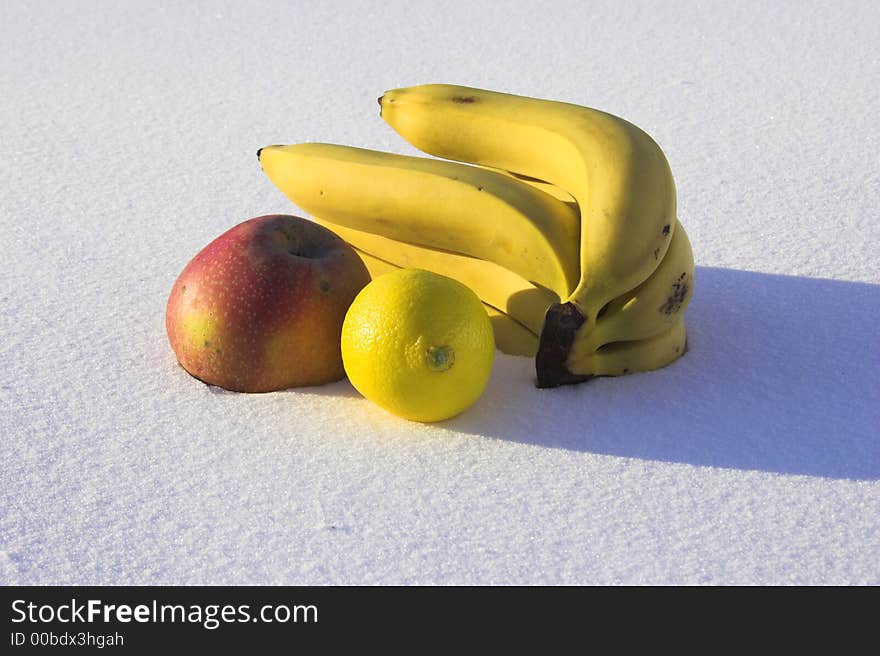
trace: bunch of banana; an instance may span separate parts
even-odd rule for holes
[[[389,91],[379,99],[382,118],[411,144],[438,159],[403,156],[337,145],[308,143],[262,148],[257,155],[266,174],[294,203],[356,247],[374,276],[396,267],[418,267],[450,276],[470,286],[490,309],[498,346],[507,353],[535,355],[539,388],[579,382],[598,375],[619,375],[663,367],[684,353],[686,338],[683,315],[692,294],[694,266],[690,242],[676,215],[675,187],[666,158],[657,144],[639,128],[617,117],[587,107],[450,85],[427,85]]]

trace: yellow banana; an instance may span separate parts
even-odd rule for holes
[[[575,360],[574,365],[585,371],[590,371],[592,376],[617,376],[642,371],[647,371],[664,367],[682,355],[686,349],[686,333],[683,317],[679,316],[664,332],[646,339],[608,344],[591,353],[587,353]]]
[[[579,243],[580,219],[572,207],[530,185],[519,183],[511,177],[482,168],[433,159],[398,155],[338,145],[306,143],[262,148],[258,155],[265,173],[294,203],[314,216],[329,218],[340,225],[431,248],[446,250],[492,261],[564,297],[577,285],[579,274]]]
[[[538,337],[508,315],[490,305],[484,303],[495,337],[496,347],[505,354],[519,356],[534,357],[538,349]]]
[[[599,373],[596,356],[572,358],[576,342],[591,342],[590,333],[597,329],[597,318],[604,305],[647,280],[662,261],[674,233],[676,218],[675,188],[667,160],[658,145],[643,130],[616,116],[581,106],[451,85],[426,85],[388,91],[380,99],[381,117],[410,143],[431,155],[502,169],[552,183],[571,194],[580,209],[580,271],[577,287],[547,312],[536,360],[538,386],[543,387],[579,382]]]
[[[559,296],[544,288],[533,285],[518,275],[491,262],[467,256],[399,242],[389,238],[345,227],[326,217],[312,217],[313,221],[327,227],[360,251],[402,268],[419,268],[450,277],[461,282],[473,290],[482,301],[513,317],[536,335],[540,332],[547,309],[551,304],[559,302]]]
[[[497,308],[484,302],[484,306],[489,317],[495,337],[495,344],[498,349],[507,354],[532,357],[536,354],[538,346],[538,336]],[[375,278],[395,270],[407,267],[400,267],[356,248],[359,255],[364,262],[372,277]],[[338,226],[332,226],[335,231]]]
[[[587,353],[612,342],[640,340],[664,332],[682,315],[692,296],[694,276],[694,261],[690,242],[682,225],[677,223],[667,252],[660,264],[645,282],[611,301],[599,314],[594,330],[586,334],[586,338],[576,341],[572,346],[571,358],[582,359]]]

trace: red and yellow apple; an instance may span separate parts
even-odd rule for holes
[[[340,345],[341,328],[347,310],[358,292],[371,280],[366,267],[352,247],[328,229],[302,218],[286,215],[267,215],[244,221],[212,241],[189,262],[174,284],[166,308],[166,327],[170,343],[182,367],[197,379],[226,389],[245,392],[265,392],[293,387],[319,385],[341,379],[344,375]]]

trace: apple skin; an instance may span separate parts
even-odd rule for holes
[[[172,287],[166,310],[166,331],[180,365],[195,378],[226,389],[244,392],[265,392],[301,386],[313,386],[340,380],[344,375],[340,344],[342,323],[348,308],[360,290],[371,280],[368,270],[352,247],[330,230],[305,219],[288,215],[267,215],[246,220],[213,240],[188,263]]]

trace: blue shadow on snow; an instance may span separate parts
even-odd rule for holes
[[[580,385],[541,391],[533,387],[531,364],[527,359],[500,358],[484,397],[472,409],[447,423],[448,428],[468,433],[543,446],[626,457],[697,465],[858,480],[880,480],[880,285],[766,274],[727,269],[697,267],[694,299],[687,310],[688,350],[684,357],[663,370],[617,378],[596,379]]]

